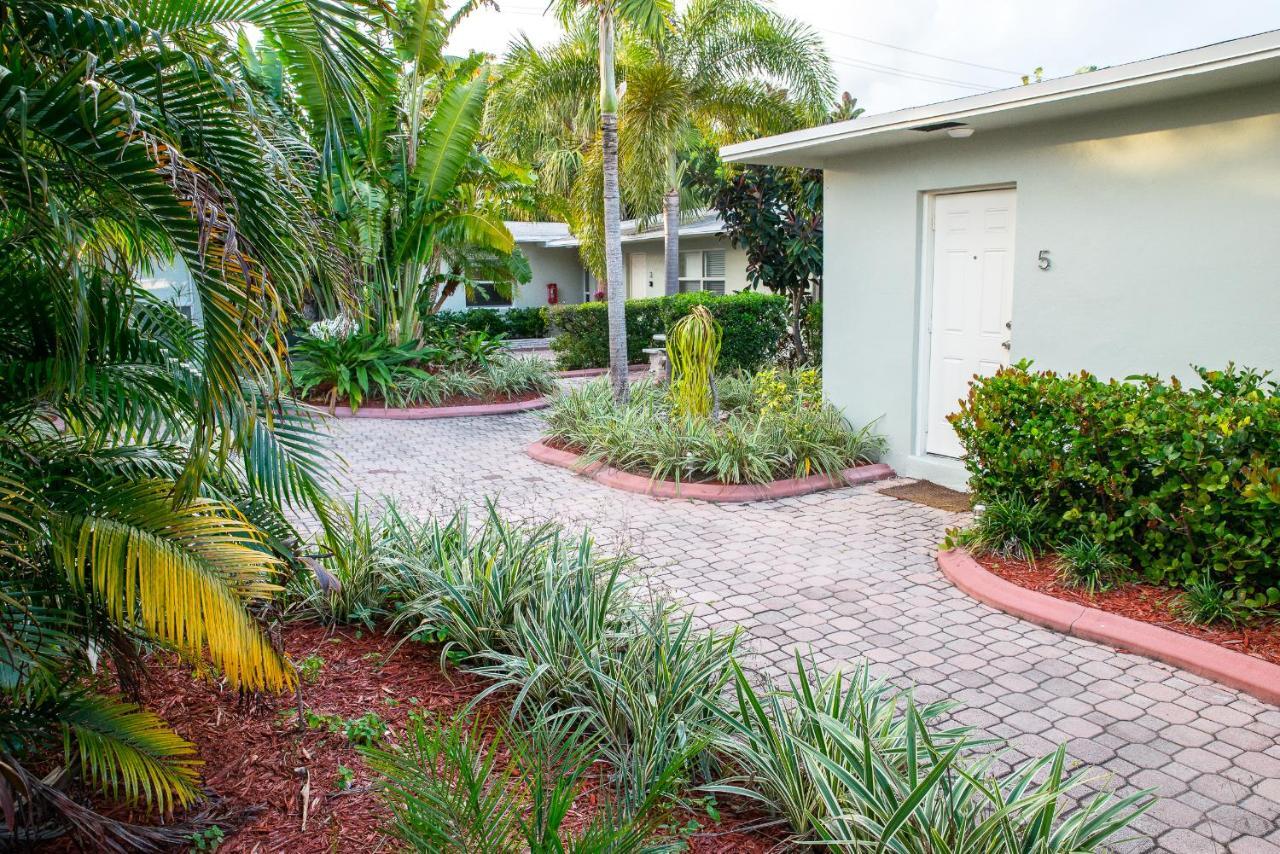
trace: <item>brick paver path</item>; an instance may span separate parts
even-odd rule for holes
[[[1066,739],[1072,756],[1112,773],[1115,786],[1157,788],[1162,800],[1137,826],[1144,838],[1126,849],[1177,852],[1280,852],[1280,709],[1177,669],[1045,630],[979,604],[952,587],[937,570],[933,556],[946,528],[960,521],[956,515],[879,495],[877,484],[758,504],[723,505],[657,500],[617,491],[527,458],[522,449],[539,435],[539,414],[411,422],[365,420],[333,422],[334,445],[350,466],[350,484],[369,495],[386,495],[419,515],[445,513],[494,495],[508,517],[560,521],[575,531],[587,527],[607,549],[626,548],[638,556],[638,568],[694,605],[707,622],[741,624],[758,665],[790,671],[793,648],[811,649],[822,663],[871,661],[875,672],[903,685],[914,681],[923,700],[947,696],[963,705],[955,717],[1009,741],[1012,757],[1044,754]]]

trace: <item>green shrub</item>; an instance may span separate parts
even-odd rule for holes
[[[1252,616],[1249,609],[1236,599],[1212,576],[1206,575],[1188,581],[1174,603],[1175,611],[1180,618],[1193,625],[1205,625],[1226,624],[1233,627],[1238,626]]]
[[[546,336],[548,327],[548,309],[544,307],[512,307],[505,312],[506,330],[507,336],[514,339],[523,338],[541,338]]]
[[[809,304],[802,315],[801,330],[808,356],[809,364],[816,367],[821,367],[823,360],[822,346],[823,342],[823,302],[817,301]]]
[[[719,364],[721,371],[756,370],[772,361],[786,332],[788,306],[785,297],[748,291],[722,296],[702,292],[627,301],[626,306],[628,362],[642,362],[644,348],[651,346],[653,335],[667,332],[675,322],[689,313],[695,305],[704,304],[723,329],[723,341]],[[550,312],[550,324],[560,331],[550,344],[557,357],[557,366],[563,370],[608,366],[607,308],[606,303],[554,306]]]
[[[596,557],[589,537],[567,542],[553,526],[516,526],[501,519],[491,505],[483,523],[474,526],[463,512],[444,522],[417,523],[397,518],[389,522],[396,553],[381,564],[399,611],[392,627],[418,639],[445,642],[444,655],[494,682],[489,692],[511,687],[515,701],[513,713],[544,708],[585,721],[598,736],[599,748],[616,772],[618,795],[629,809],[638,808],[671,773],[683,775],[692,767],[705,777],[707,756],[695,739],[710,714],[705,704],[716,699],[729,678],[729,662],[737,635],[695,630],[691,617],[678,613],[667,599],[637,596],[621,575],[626,560]]]
[[[971,488],[980,503],[1015,495],[1041,508],[1054,542],[1085,536],[1136,569],[1150,581],[1180,587],[1207,575],[1254,607],[1280,598],[1280,524],[1276,523],[1280,486],[1274,462],[1280,458],[1280,398],[1276,384],[1257,372],[1245,370],[1199,371],[1202,385],[1191,387],[1151,377],[1105,382],[1085,373],[1061,376],[1051,372],[1032,372],[1026,362],[974,382],[969,396],[952,421],[965,448]]]
[[[860,668],[847,678],[838,672],[825,677],[796,653],[796,673],[787,689],[757,692],[741,670],[735,668],[736,709],[718,711],[716,743],[732,773],[709,790],[754,799],[783,815],[800,842],[840,851],[891,851],[903,854],[932,854],[943,851],[1058,854],[1093,851],[1121,832],[1155,802],[1149,790],[1119,797],[1106,793],[1079,796],[1082,804],[1069,812],[1061,802],[1091,782],[1086,773],[1065,774],[1065,748],[999,775],[994,771],[999,753],[979,754],[967,728],[941,726],[952,703],[917,704],[911,694],[897,691]]]
[[[508,338],[543,338],[547,332],[548,315],[546,307],[514,307],[504,310],[481,308],[453,311],[442,311],[424,317],[424,328],[451,326],[469,331],[480,331],[492,336],[502,335]]]

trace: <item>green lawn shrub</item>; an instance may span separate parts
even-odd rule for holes
[[[1192,387],[1151,377],[1104,381],[1086,373],[1066,375],[1034,371],[1025,362],[974,382],[969,396],[951,420],[965,448],[971,487],[979,503],[1008,502],[1012,497],[1040,509],[1047,539],[1060,543],[1084,538],[1138,570],[1148,581],[1180,587],[1209,578],[1252,607],[1280,603],[1280,402],[1277,384],[1260,372],[1229,367],[1220,371],[1198,370],[1201,384]]]
[[[787,300],[780,296],[749,291],[721,296],[701,292],[626,301],[628,362],[635,363],[643,360],[643,349],[651,345],[653,335],[667,332],[675,322],[689,313],[695,305],[705,305],[723,329],[723,341],[719,364],[721,371],[757,370],[772,361],[787,330]],[[550,325],[559,332],[551,344],[561,370],[601,367],[608,365],[608,321],[606,303],[598,302],[553,307],[550,312]]]
[[[444,310],[424,318],[424,323],[427,327],[438,326],[454,326],[470,331],[479,331],[491,335],[503,335],[509,339],[545,337],[547,330],[548,313],[546,307],[512,307],[504,311],[490,308],[475,308],[464,310]]]

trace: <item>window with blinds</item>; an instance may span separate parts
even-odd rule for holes
[[[703,252],[703,274],[702,289],[716,294],[723,295],[725,291],[725,250],[711,250]]]
[[[679,256],[679,292],[688,292],[705,291],[722,295],[725,291],[725,271],[726,263],[724,250],[681,252]]]

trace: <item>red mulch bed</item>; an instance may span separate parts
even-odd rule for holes
[[[218,822],[228,834],[219,851],[235,852],[372,852],[397,849],[380,828],[389,817],[372,788],[372,777],[357,749],[341,734],[323,728],[299,730],[294,696],[259,696],[244,698],[223,683],[191,674],[190,668],[171,657],[150,667],[144,703],[198,747],[204,786],[217,800],[217,814],[231,817]],[[287,624],[281,635],[286,651],[296,663],[315,653],[325,661],[317,679],[304,686],[304,703],[310,712],[349,719],[373,710],[388,724],[392,742],[403,732],[410,711],[430,711],[443,720],[462,710],[489,682],[456,670],[441,671],[439,647],[407,642],[392,654],[397,638],[347,627],[334,629],[308,624]],[[704,816],[681,812],[672,817],[673,828],[698,819],[703,828],[687,838],[688,850],[696,854],[763,853],[779,849],[786,832],[754,813],[747,809],[712,823]],[[507,697],[492,696],[478,706],[474,714],[498,724],[505,715]],[[586,826],[597,799],[589,790],[575,807],[574,826]],[[39,849],[47,852],[94,851],[65,837]],[[355,781],[344,791],[338,784],[338,765],[354,770]],[[145,824],[151,818],[107,807],[116,818]],[[302,821],[302,790],[310,782],[306,827]]]
[[[1280,621],[1260,621],[1239,628],[1191,625],[1178,618],[1174,605],[1179,591],[1142,582],[1129,582],[1095,595],[1067,586],[1060,581],[1057,559],[1050,555],[1032,562],[988,556],[974,556],[983,567],[1011,583],[1064,600],[1155,625],[1203,640],[1280,665]]]

